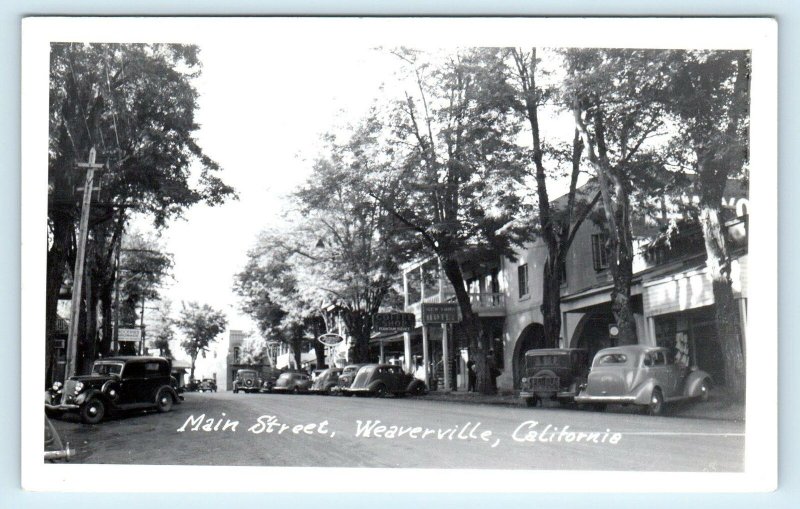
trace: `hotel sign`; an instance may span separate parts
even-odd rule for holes
[[[423,303],[421,306],[422,324],[434,324],[457,323],[461,322],[461,315],[458,303]]]
[[[118,331],[118,342],[139,342],[142,338],[141,329],[137,328],[119,328]]]
[[[375,332],[410,332],[416,327],[416,318],[414,313],[379,313],[374,316],[372,327]]]

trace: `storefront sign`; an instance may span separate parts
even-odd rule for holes
[[[377,313],[373,319],[373,331],[378,332],[410,332],[416,327],[416,318],[414,313]]]
[[[120,342],[137,342],[141,340],[142,336],[141,329],[137,328],[119,328],[118,331],[118,336],[117,340]]]
[[[334,346],[344,341],[344,339],[341,335],[333,333],[328,333],[321,335],[318,339],[319,342],[326,346]]]
[[[421,305],[422,323],[426,324],[460,323],[461,319],[460,309],[458,303],[424,303]]]

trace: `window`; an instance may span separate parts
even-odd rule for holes
[[[233,360],[234,363],[236,364],[240,362],[240,348],[238,347],[234,347]]]
[[[607,246],[608,242],[608,237],[606,233],[591,234],[593,265],[595,270],[600,271],[608,268],[608,250]]]
[[[529,294],[528,281],[528,264],[522,264],[518,268],[519,299]]]

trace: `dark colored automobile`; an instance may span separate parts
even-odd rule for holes
[[[594,358],[585,389],[575,398],[578,403],[594,405],[599,410],[604,410],[607,403],[638,405],[652,415],[662,414],[666,403],[694,398],[704,401],[708,400],[711,377],[704,371],[675,362],[670,349],[641,345],[630,345],[600,350]]]
[[[204,379],[199,385],[198,392],[217,392],[217,385],[214,379]]]
[[[76,412],[84,423],[91,424],[99,423],[108,412],[116,410],[155,408],[160,412],[169,412],[174,404],[182,400],[172,385],[169,360],[157,357],[130,356],[132,357],[114,357],[95,361],[90,375],[70,377],[64,384],[57,382],[45,393],[45,410],[48,415],[57,416],[66,412]]]
[[[383,397],[389,394],[400,396],[408,394],[413,395],[421,395],[428,391],[424,382],[404,372],[401,366],[386,364],[368,364],[359,369],[352,384],[346,389],[346,393],[359,395],[368,394],[378,397]]]
[[[44,460],[49,463],[62,462],[68,462],[70,458],[74,455],[74,450],[71,449],[68,442],[64,442],[53,425],[47,417],[45,417],[44,440]]]
[[[251,369],[238,369],[233,385],[233,392],[238,393],[239,391],[246,392],[260,392],[264,381],[258,371]]]
[[[348,396],[353,394],[346,392],[346,389],[350,387],[359,369],[366,364],[352,364],[344,367],[342,373],[339,375],[337,383],[336,391]]]
[[[312,392],[326,395],[330,394],[338,385],[339,376],[343,371],[343,369],[334,367],[322,371],[313,382],[309,390]]]
[[[556,400],[560,403],[572,402],[582,387],[586,382],[589,370],[589,362],[588,351],[581,349],[533,349],[525,352],[525,362],[519,397],[525,401],[528,406],[534,406],[546,399]]]
[[[262,381],[261,392],[271,392],[275,385],[279,377],[282,373],[282,370],[272,367],[268,367],[263,369],[262,373]]]
[[[287,372],[281,374],[278,378],[273,388],[273,392],[291,392],[296,393],[307,392],[311,386],[311,380],[309,375],[304,373]]]

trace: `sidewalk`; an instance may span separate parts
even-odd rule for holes
[[[667,406],[665,415],[669,416],[689,418],[736,421],[744,421],[744,405],[732,403],[726,400],[722,394],[712,389],[708,402],[688,401],[671,404]],[[444,402],[526,408],[525,403],[514,394],[505,394],[485,395],[478,393],[459,391],[455,392],[447,391],[432,391],[419,398],[431,401]],[[633,406],[624,407],[617,405],[609,405],[609,411],[616,413],[638,413],[640,409]],[[544,408],[556,408],[560,406],[557,402],[545,401]],[[574,406],[566,407],[575,409]]]

